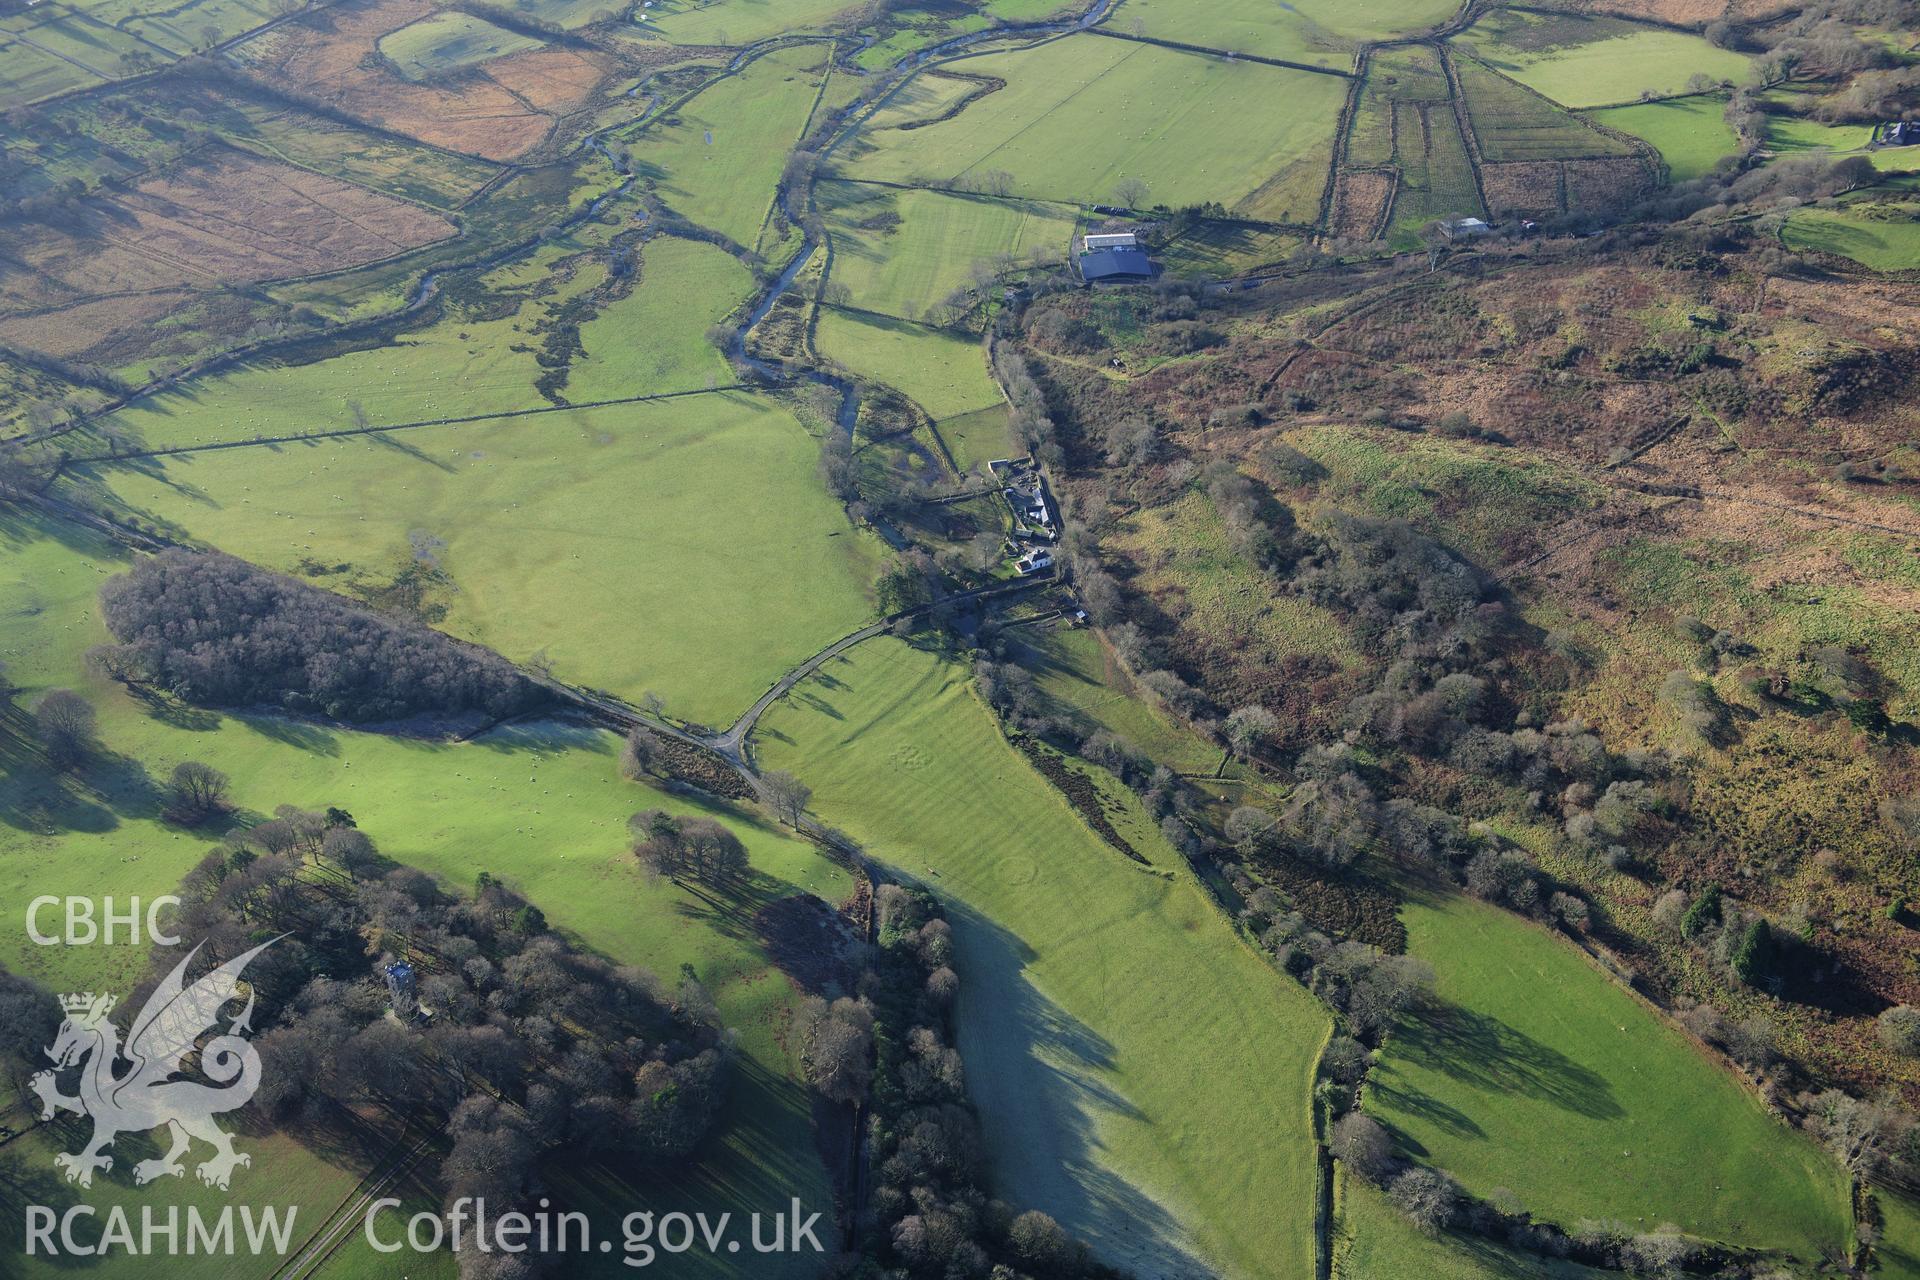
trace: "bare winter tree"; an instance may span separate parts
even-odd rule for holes
[[[370,838],[354,827],[337,826],[328,830],[323,840],[322,857],[347,873],[350,879],[355,880],[376,868],[380,860],[378,853]]]
[[[873,1014],[863,1003],[844,997],[830,1004],[816,997],[808,1000],[795,1018],[803,1047],[803,1057],[809,1082],[827,1099],[855,1107],[865,1098],[872,1076]]]
[[[812,794],[812,790],[787,771],[770,771],[762,776],[768,804],[778,819],[795,828],[799,827]]]
[[[56,768],[71,768],[83,762],[96,748],[94,708],[84,698],[70,690],[55,688],[42,697],[35,710],[36,729],[49,761]]]
[[[654,771],[660,756],[662,745],[657,735],[643,727],[636,727],[629,732],[622,752],[621,767],[623,775],[630,779],[638,779]]]
[[[170,777],[167,815],[175,821],[188,825],[195,825],[230,810],[229,779],[224,773],[202,762],[186,761],[175,766]]]
[[[1394,1161],[1392,1141],[1383,1126],[1368,1116],[1356,1111],[1341,1117],[1332,1128],[1330,1146],[1333,1155],[1360,1176],[1377,1185],[1383,1184],[1392,1172]]]
[[[1225,719],[1224,728],[1231,746],[1236,755],[1244,758],[1255,745],[1272,737],[1279,730],[1279,721],[1273,712],[1262,706],[1250,705],[1235,710]]]

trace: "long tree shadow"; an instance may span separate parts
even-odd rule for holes
[[[215,712],[189,704],[160,692],[144,684],[131,683],[124,686],[130,699],[137,703],[148,717],[168,726],[190,732],[210,732],[218,730],[222,722],[220,716]]]
[[[1395,1033],[1396,1055],[1413,1064],[1440,1072],[1482,1091],[1519,1094],[1540,1099],[1571,1113],[1595,1120],[1617,1119],[1626,1114],[1605,1078],[1559,1051],[1492,1016],[1437,1000],[1402,1022]]]
[[[1465,1112],[1420,1091],[1397,1087],[1388,1071],[1379,1071],[1368,1081],[1368,1095],[1388,1104],[1382,1114],[1396,1113],[1417,1116],[1458,1137],[1485,1139],[1485,1130]],[[1422,1144],[1396,1126],[1387,1124],[1400,1148],[1416,1158],[1430,1154]]]
[[[101,834],[116,829],[124,819],[157,817],[162,807],[161,791],[138,760],[100,749],[80,767],[63,771],[50,766],[33,730],[31,717],[17,706],[0,706],[0,824],[37,834],[74,833]]]
[[[721,885],[710,885],[690,878],[673,882],[687,896],[673,907],[677,915],[702,923],[730,939],[758,944],[762,935],[755,919],[775,902],[791,893],[793,887],[755,869],[746,875]]]
[[[1103,1075],[1118,1066],[1112,1043],[1036,989],[1025,973],[1036,954],[1019,937],[960,901],[948,897],[944,904],[958,944],[961,984],[958,1038],[971,1095],[980,1111],[996,1194],[1018,1208],[1045,1210],[1094,1247],[1103,1259],[1142,1275],[1171,1278],[1210,1276],[1180,1223],[1146,1191],[1122,1178],[1107,1165],[1099,1125],[1117,1120],[1151,1121]]]

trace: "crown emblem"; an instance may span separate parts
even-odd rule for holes
[[[112,995],[99,996],[91,992],[68,994],[60,996],[60,1003],[65,1014],[74,1015],[86,1013],[99,1004],[103,1013],[113,1003]]]

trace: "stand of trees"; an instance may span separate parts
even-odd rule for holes
[[[628,824],[634,839],[634,853],[649,873],[678,881],[690,880],[716,887],[736,884],[750,874],[749,856],[739,838],[713,818],[677,817],[655,808],[634,814]]]
[[[931,895],[890,884],[879,886],[875,899],[879,944],[854,996],[810,1001],[801,1011],[795,1028],[811,1085],[828,1100],[849,1107],[868,1102],[866,1133],[873,1184],[857,1243],[858,1261],[845,1273],[866,1279],[991,1277],[995,1280],[1106,1280],[1119,1274],[1093,1261],[1085,1248],[1043,1212],[1018,1212],[987,1194],[979,1121],[965,1096],[963,1065],[953,1046],[949,1013],[960,982],[952,968],[952,932]]]
[[[132,680],[152,681],[191,703],[227,707],[266,705],[352,723],[390,721],[414,715],[477,712],[501,718],[533,709],[547,699],[544,692],[499,657],[465,647],[425,627],[384,617],[323,591],[222,554],[171,550],[140,561],[129,574],[110,580],[102,590],[103,616],[120,645],[99,657]]]
[[[264,1072],[253,1106],[275,1122],[326,1124],[341,1106],[377,1106],[410,1119],[437,1115],[453,1141],[439,1171],[447,1197],[484,1196],[499,1212],[526,1207],[542,1190],[541,1162],[559,1154],[665,1163],[686,1156],[709,1130],[725,1096],[731,1054],[709,998],[693,979],[669,993],[650,974],[577,951],[548,928],[540,910],[484,872],[471,898],[451,897],[422,872],[385,863],[343,810],[310,813],[285,807],[277,818],[233,835],[207,855],[182,884],[181,934],[198,939],[214,965],[274,935],[286,934],[249,966]],[[419,1013],[390,1010],[383,965],[400,958],[414,967]],[[0,1007],[11,1037],[17,997],[0,983]],[[172,950],[156,951],[152,984],[178,960]],[[462,1269],[487,1267],[498,1260],[470,1251],[461,1254]],[[529,1253],[516,1259],[525,1274],[539,1274],[541,1261]],[[30,1001],[19,1017],[34,1030],[43,1020]],[[357,881],[327,875],[340,860],[356,871]],[[300,872],[310,857],[321,871]]]

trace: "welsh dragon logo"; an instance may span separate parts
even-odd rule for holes
[[[228,1023],[227,1032],[209,1039],[199,1050],[199,1072],[220,1087],[176,1077],[201,1036],[218,1025],[223,1006],[240,997],[240,973],[275,939],[257,946],[187,985],[183,976],[200,947],[195,946],[153,993],[131,1026],[124,1048],[109,1017],[116,997],[89,993],[61,997],[66,1017],[48,1053],[56,1068],[37,1073],[30,1083],[43,1102],[42,1119],[51,1120],[60,1109],[91,1117],[95,1126],[90,1140],[79,1152],[57,1154],[55,1159],[68,1181],[90,1187],[94,1172],[112,1169],[112,1157],[105,1153],[119,1135],[168,1128],[172,1145],[163,1155],[134,1165],[136,1183],[184,1174],[182,1159],[197,1137],[216,1151],[194,1170],[203,1183],[226,1190],[234,1168],[252,1163],[249,1156],[235,1150],[231,1136],[214,1123],[214,1116],[240,1108],[252,1098],[260,1082],[261,1058],[242,1033],[250,1033],[254,1001],[249,987],[245,1009]],[[57,1073],[80,1067],[77,1097],[60,1093]],[[130,1064],[116,1075],[120,1062]]]

